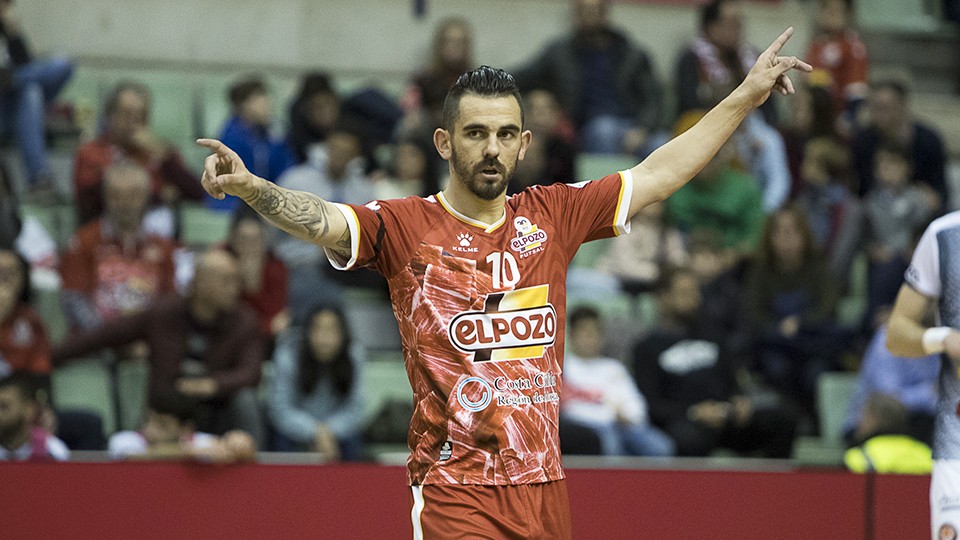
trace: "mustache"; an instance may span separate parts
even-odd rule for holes
[[[474,171],[477,173],[482,173],[483,169],[492,168],[496,169],[498,173],[505,174],[506,172],[505,166],[501,163],[496,158],[492,158],[483,161],[476,166]]]

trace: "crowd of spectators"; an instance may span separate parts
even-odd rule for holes
[[[944,145],[936,131],[911,116],[909,85],[902,80],[870,80],[867,51],[854,29],[850,0],[816,0],[815,31],[806,59],[815,67],[790,103],[773,99],[753,115],[688,186],[633,218],[633,234],[612,240],[586,268],[628,301],[653,300],[657,316],[651,321],[634,320],[628,357],[611,357],[604,335],[609,320],[604,304],[570,311],[560,429],[578,439],[564,445],[606,455],[707,456],[721,449],[751,456],[788,458],[796,434],[817,434],[817,380],[828,371],[855,371],[862,360],[864,374],[844,429],[850,445],[861,444],[877,431],[862,418],[889,397],[904,406],[910,435],[929,442],[935,364],[894,360],[882,343],[885,321],[919,233],[949,202]],[[33,59],[7,0],[0,0],[0,37],[6,41],[8,67],[0,66],[0,115],[14,129],[28,176],[27,188],[18,194],[0,162],[0,404],[0,459],[66,459],[70,449],[108,449],[111,456],[231,462],[250,459],[255,450],[315,452],[330,461],[365,459],[363,396],[367,353],[355,338],[348,322],[346,292],[360,288],[381,296],[386,284],[372,273],[333,273],[321,249],[273,230],[234,198],[212,199],[199,187],[199,168],[150,128],[151,90],[137,81],[120,81],[105,95],[97,136],[78,145],[72,184],[78,228],[60,251],[38,223],[20,212],[21,201],[48,205],[52,186],[42,135],[44,110],[73,72],[69,61]],[[572,26],[512,70],[523,92],[527,126],[535,135],[510,187],[510,194],[538,184],[575,181],[577,157],[591,153],[642,158],[689,127],[741,81],[759,53],[745,38],[740,0],[714,0],[701,7],[699,25],[675,62],[674,81],[660,81],[653,56],[610,20],[608,0],[571,0]],[[252,172],[288,188],[310,191],[329,201],[361,204],[380,198],[432,195],[443,188],[448,171],[431,143],[447,89],[460,73],[477,66],[470,21],[453,17],[438,24],[428,60],[397,98],[371,88],[341,94],[334,76],[321,70],[304,73],[293,101],[277,115],[269,83],[261,74],[240,75],[227,91],[230,113],[217,136],[240,155]],[[53,409],[51,369],[99,353],[110,363],[144,361],[150,373],[143,420],[138,430],[104,434],[96,414]],[[230,232],[223,245],[189,246],[182,243],[178,207],[190,201],[230,215]],[[30,273],[60,271],[60,305],[69,327],[65,340],[52,344],[42,317],[30,306]],[[858,293],[863,297],[857,317],[840,317],[840,302]],[[265,362],[272,364],[270,385],[260,386]],[[855,291],[856,272],[864,272],[865,290]]]

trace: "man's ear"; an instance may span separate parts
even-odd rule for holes
[[[437,128],[434,133],[433,140],[435,146],[440,156],[445,160],[449,160],[452,156],[451,137],[449,132],[441,128]]]
[[[532,131],[526,130],[521,133],[521,146],[518,155],[518,160],[523,160],[526,152],[532,139]]]

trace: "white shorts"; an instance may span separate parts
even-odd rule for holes
[[[960,540],[960,460],[934,460],[933,464],[930,495],[932,538],[936,540]]]

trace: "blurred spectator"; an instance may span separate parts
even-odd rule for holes
[[[0,250],[15,250],[24,256],[30,264],[31,272],[30,280],[37,288],[53,288],[59,284],[59,276],[57,272],[58,260],[57,245],[40,222],[34,217],[22,214],[19,200],[13,188],[9,171],[4,162],[0,159]]]
[[[524,159],[518,162],[514,175],[508,185],[508,195],[515,194],[532,185],[547,185],[558,182],[565,183],[575,181],[574,160],[576,153],[572,140],[572,132],[564,134],[566,121],[555,97],[546,90],[535,89],[524,93],[525,127],[534,134],[527,148]]]
[[[112,318],[141,311],[159,296],[172,291],[174,287],[174,245],[170,241],[147,232],[144,227],[144,217],[150,195],[150,179],[146,170],[134,163],[122,162],[110,166],[105,170],[102,185],[106,212],[104,216],[79,228],[63,256],[61,271],[63,282],[62,303],[65,317],[74,330],[89,330]]]
[[[910,150],[913,177],[918,183],[930,186],[939,196],[942,204],[950,200],[946,182],[946,162],[944,146],[940,137],[932,128],[913,119],[910,114],[907,87],[898,81],[886,80],[872,83],[867,101],[869,124],[855,135],[852,145],[854,167],[859,179],[858,193],[862,196],[869,192],[876,184],[875,171],[875,153],[884,140],[900,145]]]
[[[561,402],[561,415],[565,421],[592,429],[599,436],[603,455],[626,455],[663,457],[674,455],[675,445],[669,437],[651,424],[646,401],[637,388],[623,364],[614,358],[602,356],[604,329],[600,314],[591,307],[578,307],[569,314],[568,345],[563,368],[563,382],[564,390]]]
[[[106,347],[118,347],[145,339],[149,349],[150,378],[149,395],[156,396],[176,390],[199,401],[197,429],[221,435],[231,429],[241,429],[250,433],[262,449],[263,428],[256,396],[264,354],[256,314],[240,302],[240,278],[237,260],[224,250],[211,250],[198,257],[193,281],[186,297],[171,295],[159,300],[142,312],[109,320],[96,329],[72,337],[53,351],[53,361],[56,365]]]
[[[851,337],[836,324],[834,316],[839,294],[837,282],[828,269],[815,243],[808,223],[802,212],[795,207],[787,207],[772,214],[767,218],[757,255],[749,270],[746,283],[746,308],[753,328],[759,373],[777,390],[796,398],[812,419],[814,415],[814,393],[819,375],[839,365],[839,357]]]
[[[844,457],[844,461],[850,471],[861,473],[930,474],[932,467],[932,450],[928,445],[909,436],[906,431],[908,420],[907,412],[903,404],[891,397],[881,394],[872,394],[867,399],[862,416],[855,432],[856,446],[848,450]]]
[[[759,113],[754,112],[748,116],[739,128],[735,138],[739,158],[747,169],[755,178],[762,192],[763,211],[769,213],[781,207],[789,197],[792,183],[784,141],[782,135],[767,123]]]
[[[569,33],[551,43],[530,64],[513,72],[520,89],[527,91],[534,88],[546,89],[555,96],[564,111],[576,125],[581,151],[597,153],[627,153],[646,156],[667,139],[660,131],[663,97],[652,60],[646,52],[621,31],[612,27],[608,18],[609,0],[571,0],[573,27]]]
[[[862,418],[868,413],[867,406],[868,398],[875,394],[884,394],[900,402],[906,409],[909,419],[906,433],[928,444],[932,444],[934,420],[936,413],[938,377],[941,363],[940,355],[929,355],[922,358],[907,358],[895,356],[886,346],[887,332],[886,324],[877,329],[862,359],[855,393],[851,399],[843,429],[845,439],[852,444],[857,444],[863,440]]]
[[[16,371],[26,372],[45,377],[51,372],[50,357],[50,344],[44,322],[29,304],[30,297],[29,272],[26,261],[14,251],[0,247],[0,377],[4,377]]]
[[[288,140],[297,164],[306,162],[313,147],[324,142],[328,133],[338,122],[340,107],[340,99],[335,90],[330,76],[325,72],[310,72],[303,76],[298,94],[290,106]]]
[[[35,397],[35,389],[31,376],[16,373],[0,378],[0,461],[66,461],[69,457],[69,450],[63,442],[35,423],[40,413],[40,407]]]
[[[780,129],[785,145],[792,183],[789,198],[794,199],[803,188],[803,172],[802,167],[807,143],[816,138],[838,139],[836,144],[844,144],[836,134],[833,125],[833,108],[829,91],[823,86],[815,85],[810,82],[803,84],[796,83],[797,92],[790,101],[790,115],[786,122],[780,125]]]
[[[857,109],[867,96],[868,57],[866,48],[856,32],[852,27],[855,21],[853,0],[817,0],[817,8],[815,16],[815,34],[804,59],[822,74],[812,76],[827,78],[834,105],[834,118],[842,115],[844,131],[849,132],[856,120]]]
[[[241,288],[241,298],[258,314],[260,331],[269,344],[290,325],[290,315],[286,308],[288,297],[288,277],[286,267],[267,245],[267,230],[261,217],[252,211],[241,209],[234,216],[229,235],[227,248],[237,259],[239,269]]]
[[[741,0],[713,0],[702,6],[700,13],[700,35],[680,55],[677,66],[675,87],[679,100],[677,112],[678,117],[691,110],[709,110],[741,83],[759,55],[759,51],[743,41],[743,8]],[[768,125],[777,125],[776,99],[768,99],[760,108]]]
[[[664,203],[656,202],[643,208],[630,222],[631,234],[618,236],[611,240],[609,247],[598,263],[597,269],[611,274],[618,279],[622,290],[632,294],[637,294],[651,290],[661,278],[664,269],[686,263],[688,256],[683,237],[680,231],[666,223],[664,215]]]
[[[228,95],[231,106],[231,115],[224,124],[220,134],[220,140],[235,151],[253,174],[271,181],[276,181],[284,171],[295,163],[295,156],[285,140],[275,132],[275,121],[273,105],[266,83],[258,76],[251,76],[238,81],[230,87]],[[243,202],[239,198],[230,197],[220,200],[207,196],[204,201],[210,208],[233,211]]]
[[[865,230],[865,241],[869,262],[868,270],[867,309],[865,314],[864,329],[871,333],[878,324],[876,318],[879,311],[892,306],[903,280],[903,275],[910,263],[916,239],[936,213],[942,204],[937,195],[929,186],[913,183],[909,149],[884,140],[877,148],[874,154],[874,172],[875,184],[867,193],[864,199],[867,222]]]
[[[761,192],[754,178],[747,174],[734,170],[732,164],[735,153],[734,141],[728,141],[708,164],[688,183],[666,200],[667,219],[687,235],[700,228],[716,230],[721,233],[723,247],[742,256],[754,250],[762,228],[764,217]]]
[[[317,451],[328,461],[356,461],[364,458],[363,434],[364,422],[363,374],[366,352],[354,341],[343,312],[337,307],[321,305],[314,308],[302,327],[296,327],[280,338],[274,357],[273,385],[268,409],[274,428],[274,451]]]
[[[51,103],[73,74],[73,65],[65,58],[35,59],[31,53],[14,8],[14,0],[0,0],[0,38],[4,43],[2,59],[0,59],[0,120],[3,132],[11,134],[18,145],[27,174],[30,195],[42,198],[54,195],[54,183],[47,157],[45,123],[47,104]]]
[[[292,167],[278,180],[278,184],[285,188],[309,192],[327,201],[354,204],[364,204],[377,198],[376,183],[364,174],[363,160],[360,156],[360,138],[349,125],[339,124],[328,135],[326,142],[312,151],[306,163]],[[342,284],[363,286],[373,281],[383,281],[375,274],[370,272],[354,273],[333,272],[319,246],[299,240],[283,232],[278,232],[274,237],[274,252],[283,260],[289,272],[290,289],[288,298],[295,325],[303,324],[302,318],[313,305],[319,302],[338,302],[342,296]]]
[[[207,433],[196,431],[196,402],[183,394],[173,392],[152,397],[141,431],[120,431],[111,436],[108,445],[108,451],[112,459],[161,460],[185,460],[216,463],[233,463],[253,460],[255,451],[254,441],[249,434],[241,430],[232,430],[220,437]]]
[[[326,200],[339,203],[364,204],[376,198],[374,183],[365,174],[361,156],[360,137],[348,124],[340,123],[328,132],[326,142],[312,149],[306,163],[289,168],[276,182],[285,188],[310,192]]]
[[[743,269],[747,264],[740,259],[739,254],[723,248],[719,232],[708,229],[698,229],[688,236],[689,265],[699,282],[702,290],[701,301],[701,324],[709,326],[713,335],[718,336],[722,346],[732,358],[742,360],[749,354],[752,346],[749,322],[744,305]]]
[[[650,414],[655,424],[663,428],[676,442],[678,456],[706,456],[718,448],[728,448],[745,454],[758,453],[763,457],[788,458],[791,451],[795,427],[794,419],[780,403],[757,403],[742,391],[738,382],[743,367],[724,346],[724,337],[713,324],[706,320],[701,310],[703,298],[697,276],[690,269],[680,268],[666,274],[657,295],[660,316],[656,327],[638,343],[634,351],[634,372],[638,385],[650,402]]]
[[[818,137],[809,140],[805,147],[802,168],[802,187],[797,196],[795,203],[807,216],[815,241],[824,253],[830,270],[841,281],[842,289],[846,287],[853,259],[857,252],[863,229],[864,209],[860,201],[848,188],[849,156],[847,149],[834,138]]]
[[[441,124],[443,104],[447,93],[460,75],[474,67],[472,56],[472,31],[468,21],[458,17],[450,17],[442,20],[436,26],[429,55],[429,65],[414,75],[401,101],[405,114],[400,126],[400,136],[412,137],[432,142],[433,130]]]
[[[79,450],[101,450],[104,446],[102,422],[97,414],[89,411],[76,409],[54,411],[52,406],[51,385],[51,345],[44,321],[30,305],[31,290],[28,281],[28,262],[15,251],[0,249],[0,378],[15,372],[33,380],[34,386],[33,390],[38,411],[36,422],[50,432],[55,433],[71,448]]]
[[[392,162],[388,168],[388,176],[376,181],[375,198],[381,200],[417,195],[425,197],[436,194],[441,189],[436,169],[432,165],[432,156],[437,153],[433,146],[423,144],[413,137],[398,141],[394,146],[393,151]]]
[[[104,104],[103,131],[97,138],[84,144],[78,149],[75,160],[74,181],[79,223],[84,224],[102,215],[104,208],[102,196],[102,185],[105,172],[111,165],[124,161],[132,161],[142,166],[148,171],[150,178],[151,203],[169,204],[180,198],[199,200],[205,198],[205,193],[199,182],[199,176],[186,167],[180,154],[172,144],[157,137],[149,127],[150,102],[151,98],[148,88],[138,82],[125,81],[117,84],[109,93]]]

